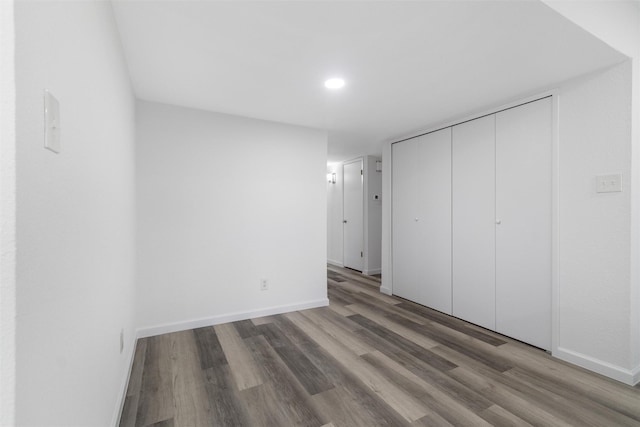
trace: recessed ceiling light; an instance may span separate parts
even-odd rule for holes
[[[326,80],[324,84],[326,88],[331,89],[337,89],[341,88],[345,85],[345,81],[343,79],[339,78],[332,78],[327,80]]]

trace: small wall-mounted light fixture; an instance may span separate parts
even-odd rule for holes
[[[336,173],[328,173],[327,176],[328,182],[332,184],[336,184]]]

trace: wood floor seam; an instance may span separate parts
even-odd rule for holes
[[[144,338],[137,340],[120,422],[121,427],[172,427],[245,426],[268,427],[301,426],[311,427],[488,426],[565,426],[640,427],[640,387],[630,387],[553,358],[545,352],[496,333],[409,301],[380,293],[380,279],[332,265],[327,267],[327,290],[330,306],[269,316]]]

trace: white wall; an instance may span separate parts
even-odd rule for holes
[[[381,271],[381,244],[382,222],[382,173],[376,171],[376,161],[381,160],[381,158],[370,156],[364,156],[364,192],[365,204],[364,225],[365,229],[364,238],[364,252],[365,256],[364,261],[364,274],[379,274]],[[377,200],[373,197],[377,195]]]
[[[15,9],[16,50],[17,202],[17,368],[16,423],[20,425],[107,425],[115,423],[132,352],[135,290],[134,101],[109,2],[52,2],[17,2]],[[49,89],[60,101],[62,151],[59,155],[43,148],[43,89]],[[125,338],[124,352],[120,354],[119,344],[121,327]]]
[[[326,286],[326,167],[327,137],[325,132],[297,127],[140,101],[137,108],[137,121],[138,279],[139,287],[138,322],[144,335],[272,313],[328,304]],[[260,291],[260,281],[268,279],[269,291]]]
[[[640,52],[640,3],[636,0],[596,1],[585,2],[581,1],[551,0],[543,0],[543,2],[556,11],[582,28],[588,31],[620,52],[630,57],[636,57]]]
[[[327,166],[327,174],[336,173],[336,184],[327,183],[327,258],[328,263],[340,266],[343,266],[343,198],[343,172],[342,163],[334,163]]]
[[[16,279],[15,275],[16,259],[15,232],[16,222],[15,201],[15,150],[16,146],[15,133],[15,99],[14,48],[15,44],[14,29],[14,1],[0,1],[0,91],[1,95],[0,100],[0,344],[0,426],[10,426],[15,424],[15,308]]]
[[[560,92],[559,141],[559,280],[557,332],[558,344],[556,355],[580,363],[588,361],[601,366],[611,366],[610,375],[631,375],[630,269],[631,209],[631,63],[627,62],[604,72],[562,85]],[[595,175],[622,172],[624,192],[619,193],[595,194]]]
[[[631,354],[631,367],[636,382],[640,380],[640,3],[635,0],[588,2],[545,0],[545,3],[575,23],[593,34],[614,48],[631,58],[631,150],[630,159],[631,165],[630,190],[631,203],[630,222],[630,286],[628,308],[631,318],[630,336]]]

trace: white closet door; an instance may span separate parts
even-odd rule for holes
[[[393,174],[392,178],[393,196],[392,206],[393,248],[393,293],[397,295],[449,314],[451,313],[451,128],[446,129],[394,144],[392,150]]]
[[[393,294],[416,302],[420,299],[422,254],[424,243],[418,223],[413,220],[419,216],[419,204],[417,198],[419,188],[423,185],[423,181],[420,154],[420,141],[416,138],[392,144],[392,230]]]
[[[496,119],[496,216],[502,223],[496,227],[496,331],[548,350],[551,346],[551,162],[552,128],[551,97],[498,113]]]
[[[364,261],[363,255],[364,247],[364,223],[363,172],[363,159],[343,164],[343,263],[345,267],[351,268],[359,271],[363,271]]]
[[[495,160],[495,116],[491,115],[458,125],[453,127],[453,185],[453,315],[468,321],[490,329],[495,329]]]

